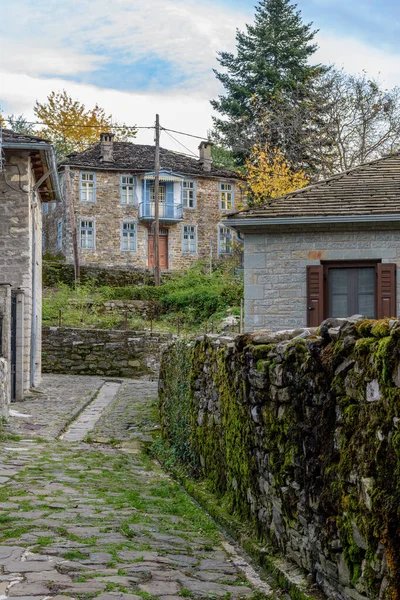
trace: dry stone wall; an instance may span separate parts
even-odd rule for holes
[[[44,327],[42,336],[43,360],[43,372],[50,373],[65,373],[83,375],[99,375],[135,378],[141,376],[147,376],[152,379],[157,377],[158,373],[161,353],[173,336],[168,334],[150,334],[142,332],[111,330],[88,330],[68,328]]]
[[[247,525],[254,538],[269,548],[268,553],[289,559],[308,574],[308,579],[333,600],[400,599],[400,321],[371,321],[355,317],[349,320],[328,320],[316,331],[301,330],[273,333],[266,331],[230,338],[202,337],[191,343],[178,342],[170,346],[162,359],[160,381],[160,403],[163,437],[175,455],[185,462],[216,496],[218,507]]]

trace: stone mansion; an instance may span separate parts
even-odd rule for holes
[[[153,227],[155,214],[154,173],[155,147],[124,142],[115,142],[112,134],[102,133],[99,143],[80,153],[70,155],[59,167],[61,185],[64,191],[63,202],[50,204],[43,218],[43,247],[45,252],[62,255],[68,263],[73,263],[73,243],[71,217],[74,216],[81,265],[125,269],[154,267]],[[199,159],[161,148],[160,153],[160,187],[159,196],[160,234],[159,238],[160,267],[165,270],[182,270],[199,258],[220,258],[231,255],[236,233],[221,222],[234,209],[241,196],[240,177],[237,173],[213,167],[211,157],[211,143],[201,142]]]

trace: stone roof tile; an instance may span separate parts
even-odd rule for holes
[[[155,147],[151,145],[145,145],[135,144],[128,142],[114,142],[113,147],[113,153],[114,161],[111,163],[105,163],[100,161],[100,143],[94,145],[82,152],[69,155],[62,165],[67,165],[86,168],[121,170],[128,170],[140,173],[154,171]],[[204,171],[201,166],[199,160],[161,147],[160,152],[160,166],[161,170],[168,170],[182,175],[227,178],[242,178],[239,174],[229,170],[216,168],[212,166],[210,171]]]

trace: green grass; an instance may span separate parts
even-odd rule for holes
[[[140,330],[150,328],[150,313],[146,319],[132,313],[125,316],[123,312],[115,310],[111,313],[104,313],[104,303],[111,300],[141,300],[149,302],[149,308],[153,318],[152,328],[156,331],[176,333],[179,319],[181,332],[190,334],[206,328],[210,329],[212,322],[217,332],[217,323],[229,314],[239,314],[240,300],[243,296],[243,284],[241,278],[233,274],[233,262],[218,266],[210,275],[208,265],[204,261],[200,261],[183,274],[176,274],[157,288],[149,285],[120,287],[100,286],[88,283],[73,288],[61,282],[56,288],[45,289],[43,300],[43,325],[59,325],[60,312],[62,325],[68,327],[110,329],[127,327],[132,330],[136,329]]]

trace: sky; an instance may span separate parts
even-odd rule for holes
[[[33,106],[36,100],[43,102],[52,90],[64,90],[90,107],[97,103],[113,115],[113,119],[130,125],[149,126],[154,124],[155,114],[159,113],[162,126],[204,137],[212,126],[212,109],[208,101],[223,92],[211,69],[219,67],[216,58],[218,51],[235,51],[235,28],[242,29],[253,20],[255,2],[250,0],[71,0],[66,3],[55,0],[1,0],[0,41],[0,110],[7,114],[22,114],[33,119]],[[400,86],[400,3],[396,0],[298,0],[297,4],[306,23],[312,21],[319,31],[316,37],[319,47],[314,59],[325,64],[335,64],[353,73],[365,72],[379,79],[387,87]],[[198,140],[174,134],[175,140],[162,131],[162,146],[185,152],[197,153]],[[140,143],[153,143],[152,131],[141,129],[136,139]]]

